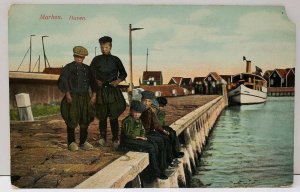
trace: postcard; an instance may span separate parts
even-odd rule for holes
[[[288,187],[293,183],[295,68],[296,46],[296,26],[289,20],[284,6],[151,5],[57,4],[16,4],[10,7],[8,25],[10,133],[11,154],[11,184],[19,188],[195,188]]]

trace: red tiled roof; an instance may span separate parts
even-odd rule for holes
[[[154,92],[159,91],[161,92],[161,96],[172,96],[172,90],[176,89],[175,90],[177,91],[177,95],[180,96],[184,95],[184,89],[178,86],[179,85],[172,84],[170,85],[162,85],[152,86],[142,85],[139,87],[145,90]]]
[[[287,71],[285,70],[287,69],[275,69],[275,70],[281,78],[286,78]]]
[[[143,81],[146,80],[150,80],[148,79],[153,77],[154,79],[154,81],[162,81],[162,72],[160,71],[144,71],[143,74]]]
[[[172,77],[170,81],[169,82],[173,81],[172,80],[178,85],[179,85],[181,81],[183,78],[184,77]]]
[[[218,73],[214,72],[210,72],[205,78],[206,80],[207,77],[211,75],[216,81],[221,81],[222,79],[220,75]]]
[[[212,72],[210,73],[215,80],[220,81],[222,80],[221,76],[217,73],[216,72]]]
[[[50,68],[45,68],[43,71],[43,73],[50,74],[55,74],[60,75],[62,70],[62,67],[56,68],[48,67]]]

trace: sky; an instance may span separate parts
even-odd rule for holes
[[[72,47],[79,45],[86,47],[90,53],[83,62],[89,65],[95,55],[95,46],[97,54],[101,55],[98,40],[101,36],[107,35],[113,38],[112,54],[119,57],[129,74],[129,23],[134,27],[141,27],[145,29],[132,32],[133,42],[133,74],[134,82],[136,86],[146,68],[146,50],[149,49],[148,71],[162,71],[164,83],[168,83],[172,76],[191,77],[207,76],[209,72],[216,72],[223,75],[245,72],[245,62],[242,60],[243,56],[252,61],[252,70],[255,71],[255,66],[259,66],[264,71],[270,69],[295,67],[295,49],[296,43],[295,26],[287,17],[284,7],[280,6],[210,6],[188,5],[13,5],[9,11],[9,68],[13,71],[17,69],[29,47],[30,35],[35,35],[32,39],[32,66],[35,64],[40,54],[42,70],[44,65],[42,43],[41,36],[46,35],[50,37],[44,38],[46,53],[51,67],[59,67],[71,62],[73,58]],[[29,64],[29,54],[27,54],[20,69],[28,72]],[[40,15],[61,16],[61,20],[41,20]],[[86,17],[86,20],[69,20],[70,16]]]

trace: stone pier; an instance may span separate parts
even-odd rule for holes
[[[99,135],[98,122],[96,119],[89,127],[89,133],[88,140],[95,148],[90,151],[79,150],[78,152],[71,152],[67,150],[66,137],[66,128],[65,124],[59,115],[42,118],[38,121],[30,122],[11,122],[11,175],[13,185],[20,188],[112,188],[135,187],[156,187],[160,188],[165,187],[171,188],[176,187],[189,187],[192,176],[194,172],[210,131],[219,115],[226,105],[226,96],[208,95],[192,95],[194,96],[174,97],[168,97],[168,105],[164,108],[167,113],[166,118],[166,124],[173,128],[182,140],[182,150],[186,155],[180,159],[181,163],[178,168],[167,170],[168,180],[158,180],[152,183],[146,183],[140,179],[139,175],[149,162],[147,153],[113,151],[110,147],[99,148],[96,143]],[[120,122],[129,112],[128,108],[120,117]],[[110,145],[111,143],[111,135],[110,128],[108,128],[108,139]],[[76,139],[80,131],[76,129]]]
[[[176,132],[178,136],[184,136],[184,142],[182,145],[181,151],[185,153],[183,158],[179,159],[182,163],[174,170],[168,173],[169,179],[167,180],[157,180],[151,184],[147,184],[146,187],[167,188],[189,187],[192,175],[195,173],[195,169],[199,164],[200,157],[207,138],[215,123],[223,109],[227,106],[227,97],[223,96],[220,96],[179,119],[170,125]]]

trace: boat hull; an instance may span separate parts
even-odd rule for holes
[[[235,89],[228,92],[228,96],[229,100],[230,103],[241,104],[253,104],[262,103],[266,102],[267,96],[267,88],[263,87],[262,86],[262,91],[260,91],[248,88],[246,86],[242,85],[241,85]]]

